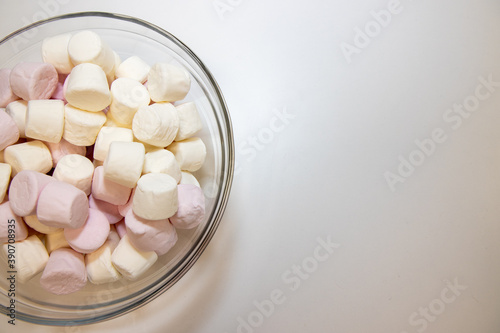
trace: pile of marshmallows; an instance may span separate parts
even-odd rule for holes
[[[202,140],[194,135],[203,127],[195,103],[171,104],[185,98],[190,88],[190,75],[183,69],[168,63],[156,63],[151,67],[136,55],[121,62],[119,56],[93,31],[83,31],[73,34],[65,34],[45,39],[42,45],[43,63],[19,63],[13,69],[0,69],[0,108],[0,134],[0,242],[9,270],[16,270],[19,282],[26,282],[42,271],[40,285],[53,294],[69,294],[86,286],[87,279],[96,284],[114,282],[122,277],[132,280],[144,273],[155,263],[158,257],[171,249],[177,241],[176,229],[190,229],[200,224],[205,214],[204,195],[196,178],[190,173],[198,170],[205,160],[206,148]]]

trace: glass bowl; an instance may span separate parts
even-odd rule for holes
[[[91,30],[97,33],[124,59],[135,54],[151,65],[157,62],[168,62],[184,68],[191,74],[191,89],[184,101],[195,101],[203,123],[203,130],[198,135],[204,142],[207,148],[207,158],[202,168],[194,174],[199,181],[204,192],[206,201],[206,213],[204,221],[195,229],[178,231],[178,242],[167,254],[160,256],[154,266],[146,273],[133,282],[123,279],[113,283],[97,285],[88,282],[85,288],[78,292],[62,296],[50,294],[39,286],[40,274],[24,284],[17,283],[15,290],[16,319],[43,325],[80,325],[94,323],[114,318],[134,310],[159,296],[179,280],[193,265],[210,242],[220,222],[229,196],[234,167],[234,145],[230,118],[221,92],[214,78],[198,57],[184,44],[165,30],[139,19],[122,15],[98,12],[85,12],[59,16],[34,23],[7,36],[0,41],[0,68],[10,68],[22,61],[41,61],[41,44],[44,38],[64,33]],[[0,261],[0,313],[9,314],[10,299],[8,295],[7,267],[5,261]]]

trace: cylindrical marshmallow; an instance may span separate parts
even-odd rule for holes
[[[6,163],[1,163],[0,161],[0,202],[1,204],[6,196],[7,190],[9,186],[11,173],[12,169],[10,165]]]
[[[20,98],[14,94],[11,88],[10,81],[10,77],[11,69],[3,68],[4,69],[0,69],[0,106],[1,108],[5,108],[8,104]]]
[[[198,181],[194,175],[187,171],[181,171],[181,179],[179,183],[179,185],[184,184],[189,184],[201,187]]]
[[[10,103],[6,106],[5,111],[8,115],[10,115],[16,124],[18,128],[19,132],[19,138],[26,138],[25,132],[26,120],[27,108],[28,102],[23,100],[18,100]]]
[[[152,220],[160,220],[168,218],[174,215],[178,208],[177,183],[174,178],[166,174],[160,173],[149,173],[141,177],[137,183],[133,199],[132,209],[135,214],[143,219]]]
[[[114,224],[122,220],[123,218],[118,209],[118,206],[101,200],[96,199],[91,195],[90,194],[89,201],[89,207],[99,211],[103,213],[106,217],[109,223],[110,224]]]
[[[54,294],[59,295],[69,294],[77,291],[83,288],[87,282],[87,275],[83,255],[71,249],[65,248],[61,248],[52,252],[47,263],[40,279],[40,285],[47,291]]]
[[[68,46],[68,51],[71,61],[75,65],[86,63],[89,63],[97,65],[101,67],[105,73],[109,73],[113,70],[115,63],[115,55],[111,49],[101,38],[98,34],[92,31],[87,30],[81,31],[73,35],[70,40]]]
[[[9,198],[12,209],[16,214],[23,217],[35,214],[39,196],[41,192],[49,182],[57,181],[54,178],[42,173],[28,170],[20,172],[12,179],[9,190]]]
[[[152,100],[156,102],[171,102],[184,99],[189,91],[191,82],[189,74],[185,69],[167,63],[157,63],[152,66],[148,75],[147,86]]]
[[[104,162],[104,177],[108,180],[112,181],[126,187],[131,188],[135,187],[141,175],[143,169],[145,153],[145,149],[142,144],[135,142],[115,142],[110,143],[108,154]]]
[[[106,75],[100,67],[94,64],[84,63],[74,67],[69,76],[65,93],[65,99],[72,105],[83,110],[96,112],[105,109],[111,102],[111,96]]]
[[[13,239],[16,241],[24,240],[28,235],[28,229],[22,218],[14,213],[8,201],[5,202],[0,204],[0,243],[4,243],[8,242],[9,238]]]
[[[45,38],[42,43],[42,57],[44,62],[52,64],[55,68],[58,73],[63,74],[69,74],[74,66],[69,56],[68,50],[68,46],[71,35],[70,33],[67,33],[59,35]]]
[[[111,127],[103,126],[97,136],[95,143],[93,157],[98,160],[104,161],[108,153],[110,144],[115,141],[124,142],[133,142],[133,135],[132,130],[125,128],[115,127]]]
[[[179,122],[179,129],[176,136],[175,141],[179,141],[184,140],[193,136],[202,129],[202,123],[198,111],[194,102],[188,102],[175,106],[178,112]]]
[[[71,228],[76,229],[82,227],[86,221],[89,213],[88,199],[85,193],[81,190],[72,185],[59,181],[55,181],[47,184],[40,194],[37,206],[37,216],[40,222],[48,226],[62,228]]]
[[[56,70],[52,64],[45,63],[20,62],[12,70],[10,74],[10,82],[12,90],[16,95],[27,101],[35,99],[47,99],[51,97],[58,83],[58,75]]]
[[[120,239],[118,235],[115,232],[117,239],[110,239],[110,236],[106,241],[98,250],[85,256],[85,261],[88,277],[91,283],[97,284],[110,283],[116,281],[121,278],[121,275],[114,267],[111,260],[111,255],[118,244]],[[114,234],[110,231],[110,235]]]
[[[92,186],[92,196],[96,199],[104,201],[116,205],[123,205],[127,203],[130,197],[132,189],[121,185],[112,181],[105,179],[104,174],[104,170],[102,166],[100,166],[95,168]]]
[[[117,78],[111,85],[111,90],[112,100],[109,111],[112,118],[119,123],[124,125],[131,126],[135,114],[139,108],[147,106],[150,102],[150,98],[148,90],[138,81],[128,78]]]
[[[115,249],[112,254],[112,262],[114,267],[127,279],[134,280],[147,271],[156,261],[158,257],[155,251],[141,251],[135,248],[130,242],[127,235],[124,235]]]
[[[172,143],[172,144],[166,148],[175,155],[176,159],[180,166],[181,170],[186,171],[193,172],[199,170],[203,164],[205,160],[206,156],[206,147],[202,140],[198,137],[194,137],[185,140]]]
[[[5,255],[14,254],[15,259],[13,260],[17,274],[17,278],[19,282],[24,283],[31,279],[37,274],[43,271],[48,260],[49,256],[44,245],[36,235],[31,235],[31,236],[21,241],[16,242],[13,244],[4,244],[2,249]],[[16,250],[12,254],[12,246]]]
[[[86,222],[79,228],[75,229],[69,228],[64,228],[64,234],[66,239],[72,248],[77,251],[85,254],[94,252],[103,245],[107,238],[110,231],[110,225],[105,215],[97,209],[90,208],[88,212],[88,217]]]
[[[147,80],[148,74],[151,68],[147,63],[137,56],[131,56],[125,60],[117,67],[116,74],[116,78],[129,78],[137,81],[143,84]]]
[[[60,248],[70,248],[70,246],[66,239],[64,235],[64,229],[60,228],[59,228],[57,232],[48,234],[46,234],[45,239],[45,245],[47,250],[49,254],[54,251]]]
[[[12,166],[12,174],[15,175],[21,171],[28,170],[37,171],[41,173],[47,173],[52,169],[53,161],[49,149],[41,141],[35,140],[27,142],[13,145],[6,147],[4,157],[6,162]]]
[[[118,234],[120,238],[123,238],[124,234],[125,236],[127,232],[126,230],[126,227],[124,219],[122,219],[122,220],[114,225]]]
[[[51,227],[47,226],[39,221],[37,216],[35,215],[28,215],[30,216],[25,216],[23,219],[27,225],[36,231],[45,234],[50,234],[58,232],[64,229],[53,227]]]
[[[118,210],[121,216],[124,217],[125,217],[128,212],[128,211],[132,209],[133,199],[135,188],[134,188],[128,201],[128,202],[122,205],[118,205]]]
[[[179,128],[179,119],[177,111],[173,105],[169,103],[156,103],[148,106],[139,108],[133,119],[132,128],[135,137],[139,140],[152,145],[163,148],[172,143],[176,136]]]
[[[174,155],[169,151],[165,149],[159,149],[154,151],[153,151],[146,154],[144,163],[143,172],[144,174],[151,173],[163,173],[167,174],[171,176],[175,179],[178,184],[181,178],[181,171],[176,159]]]
[[[19,131],[17,126],[13,119],[4,111],[0,111],[0,150],[3,150],[9,146],[15,143],[19,140]]]
[[[26,117],[25,133],[26,137],[40,140],[55,143],[59,142],[62,138],[64,126],[64,102],[60,100],[32,100],[28,102]]]
[[[203,221],[205,214],[205,200],[203,192],[200,188],[194,185],[178,185],[178,211],[169,219],[175,228],[182,229],[190,229],[196,227]]]
[[[72,154],[76,154],[84,156],[86,155],[86,150],[87,150],[85,146],[77,146],[70,143],[64,139],[60,139],[62,140],[56,143],[45,142],[46,145],[50,151],[52,157],[53,163],[53,167],[55,168],[60,160],[65,156]]]
[[[91,192],[91,186],[94,170],[94,165],[87,157],[76,154],[71,154],[63,157],[57,165],[53,173],[53,177],[56,179],[67,183],[73,185],[83,191],[88,196]]]
[[[137,249],[144,251],[155,251],[158,255],[162,255],[166,253],[174,246],[178,239],[177,234],[175,229],[168,219],[152,221],[143,219],[134,214],[132,210],[130,210],[125,218],[125,224],[127,228],[127,233],[130,243]]]
[[[78,146],[88,146],[93,145],[100,130],[106,121],[106,116],[104,112],[90,112],[79,109],[67,104],[65,107],[65,124],[63,136],[66,141]]]

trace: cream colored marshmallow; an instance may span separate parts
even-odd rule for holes
[[[111,257],[113,266],[122,274],[122,276],[129,280],[134,280],[144,273],[157,261],[158,255],[153,251],[141,251],[136,249],[130,242],[127,235],[124,235],[121,239],[118,245],[113,252]]]
[[[141,175],[143,169],[145,153],[145,149],[142,144],[135,142],[112,142],[109,147],[109,150],[103,166],[104,170],[104,177],[108,180],[112,181],[128,188],[134,188]]]
[[[32,100],[28,102],[26,118],[26,124],[25,131],[26,137],[45,141],[53,143],[58,143],[62,138],[64,127],[64,102],[60,100]]]
[[[52,233],[46,235],[45,240],[45,246],[49,254],[54,251],[60,248],[70,248],[70,246],[66,239],[64,235],[64,229],[60,229],[59,231]]]
[[[181,179],[179,183],[181,185],[189,184],[201,187],[196,177],[189,172],[185,171],[181,171]]]
[[[23,100],[18,100],[8,104],[5,109],[5,112],[10,115],[16,124],[19,130],[19,138],[26,138],[25,131],[26,122],[26,118],[28,102]]]
[[[6,196],[7,190],[9,186],[11,173],[12,173],[12,169],[10,165],[11,164],[4,163],[0,163],[0,202],[1,204]]]
[[[112,254],[119,242],[120,238],[116,231],[111,231],[107,241],[97,250],[85,256],[85,260],[88,277],[91,282],[95,284],[100,284],[114,282],[121,278],[121,274],[116,269],[113,265],[111,260]]]
[[[147,63],[137,56],[131,56],[125,60],[117,67],[116,74],[116,78],[129,78],[137,81],[143,84],[147,80],[148,74],[151,68]]]
[[[112,49],[106,44],[98,34],[92,31],[86,30],[85,31],[81,31],[73,35],[70,39],[68,45],[68,51],[71,61],[75,66],[84,63],[91,63],[100,66],[106,74],[111,73],[115,64],[115,56]]]
[[[0,153],[0,163],[4,163],[5,162],[4,155],[4,150],[1,150]]]
[[[181,169],[181,170],[186,171],[194,172],[201,168],[205,160],[206,156],[206,149],[205,145],[201,139],[197,137],[193,137],[185,140],[172,143],[172,144],[166,148],[175,155]]]
[[[175,141],[179,141],[184,140],[193,136],[202,129],[202,123],[198,111],[194,102],[188,102],[175,106],[178,112],[179,122],[179,129],[176,136]]]
[[[87,196],[90,195],[94,168],[92,161],[85,157],[77,154],[69,154],[60,159],[53,173],[53,177],[58,180],[68,183],[82,190]]]
[[[163,148],[172,143],[176,136],[179,128],[179,119],[177,111],[173,105],[169,103],[156,103],[151,105],[139,108],[133,119],[132,129],[135,137],[139,140],[148,144]]]
[[[93,155],[96,160],[104,161],[108,153],[110,144],[113,142],[133,142],[133,135],[132,130],[126,128],[114,127],[103,126],[100,131],[95,142],[94,151]]]
[[[14,176],[19,172],[23,170],[30,170],[37,171],[41,173],[48,173],[52,168],[52,158],[49,150],[45,144],[37,140],[24,143],[12,145],[6,148],[4,157],[6,163],[10,164],[12,168],[12,175]]]
[[[175,179],[178,184],[181,178],[181,171],[173,153],[165,149],[157,149],[157,150],[147,153],[146,152],[143,170],[143,174],[152,173],[163,173],[167,174],[171,176]]]
[[[152,66],[148,76],[147,86],[151,96],[151,99],[155,102],[171,102],[184,99],[188,92],[189,92],[191,80],[188,72],[182,68],[166,63],[157,63]]]
[[[131,126],[134,116],[139,108],[142,107],[148,106],[150,102],[150,98],[148,90],[138,81],[128,78],[117,78],[111,85],[111,90],[112,101],[110,106],[109,113],[114,120],[120,124]]]
[[[68,45],[71,38],[71,33],[65,33],[57,36],[45,38],[42,43],[42,53],[43,61],[52,64],[55,68],[59,74],[69,74],[74,66],[69,56],[68,49]]]
[[[104,112],[90,112],[82,110],[67,104],[65,107],[65,125],[63,137],[67,141],[78,146],[88,146],[93,145],[100,130],[106,121],[106,116]]]
[[[43,270],[48,261],[49,255],[46,250],[44,245],[36,235],[32,235],[24,240],[16,242],[13,244],[4,244],[2,248],[4,255],[8,257],[8,254],[12,254],[12,246],[16,248],[13,253],[15,257],[15,270],[17,271],[16,276],[19,282],[24,283],[28,281]]]
[[[142,176],[139,180],[133,196],[132,208],[134,213],[141,218],[149,220],[159,220],[168,218],[174,215],[178,208],[178,204],[177,181],[172,177],[166,174],[160,173],[150,173]]]
[[[67,84],[65,92],[65,99],[72,105],[83,110],[97,112],[102,110],[111,104],[111,96],[106,75],[100,66],[89,63],[84,63],[74,67],[67,79]]]
[[[35,215],[24,216],[23,218],[26,224],[33,229],[38,232],[45,234],[52,234],[60,231],[64,229],[60,228],[47,226],[39,221],[38,217]]]

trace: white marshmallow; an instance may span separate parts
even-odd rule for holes
[[[12,173],[12,169],[10,165],[6,163],[0,163],[0,203],[2,203],[5,197],[9,186],[11,173]]]
[[[20,138],[26,138],[25,132],[26,118],[28,102],[23,100],[18,100],[8,104],[5,109],[5,112],[10,115],[16,124],[19,130]]]
[[[172,216],[177,212],[178,204],[177,181],[172,177],[166,174],[160,173],[150,173],[142,176],[139,180],[133,196],[132,208],[134,213],[141,218],[149,220],[159,220],[168,218]]]
[[[59,231],[45,235],[45,246],[49,254],[54,251],[60,248],[70,248],[70,246],[66,239],[64,235],[64,229],[60,229]]]
[[[113,252],[119,243],[120,239],[116,231],[111,231],[107,241],[97,250],[85,256],[85,261],[88,277],[91,282],[95,284],[100,284],[114,282],[121,278],[121,275],[112,264],[111,257]]]
[[[109,147],[109,150],[103,166],[104,170],[104,177],[108,180],[112,181],[128,188],[134,188],[141,175],[143,169],[145,153],[145,149],[142,144],[135,142],[112,142]]]
[[[24,216],[23,218],[26,224],[33,229],[38,232],[45,234],[50,234],[58,232],[64,229],[60,228],[47,226],[39,221],[38,217],[35,215]]]
[[[53,177],[58,180],[68,183],[82,190],[88,196],[91,191],[91,187],[94,170],[94,165],[87,157],[76,154],[69,154],[60,159],[53,173]]]
[[[118,245],[113,252],[111,257],[113,265],[126,279],[133,280],[137,278],[148,270],[156,261],[158,257],[155,251],[141,251],[136,249],[130,242],[127,235],[124,235],[121,239]]]
[[[22,283],[26,282],[42,271],[47,263],[49,256],[42,242],[36,235],[32,235],[24,240],[16,242],[13,244],[4,244],[2,248],[4,254],[8,259],[8,254],[13,252],[12,247],[16,247],[15,248],[13,253],[15,257],[15,269],[17,272],[17,280]]]
[[[151,68],[147,63],[137,56],[132,56],[123,61],[117,68],[116,73],[116,78],[129,78],[137,81],[142,83],[146,82],[149,72]]]
[[[181,171],[173,153],[165,149],[158,149],[148,153],[146,153],[145,157],[143,170],[143,174],[152,173],[163,173],[167,174],[171,176],[175,179],[178,184],[181,178]]]
[[[194,172],[201,168],[205,160],[206,154],[206,147],[202,140],[198,137],[194,137],[185,140],[172,143],[172,144],[166,148],[175,155],[176,159],[180,166],[181,170],[186,171]]]
[[[26,124],[25,131],[26,137],[45,141],[53,143],[58,143],[62,138],[64,126],[64,102],[60,100],[32,100],[28,102],[26,118]]]
[[[118,53],[114,51],[113,52],[114,58],[114,62],[115,74],[116,72],[116,71],[119,67],[121,65],[122,61]]]
[[[151,105],[139,108],[133,119],[132,129],[135,137],[139,140],[148,144],[163,148],[172,143],[176,136],[179,128],[179,118],[177,114],[177,111],[173,105],[169,103],[156,103]]]
[[[111,104],[111,96],[106,75],[100,67],[94,64],[88,63],[84,63],[74,67],[67,79],[67,84],[64,96],[68,103],[83,110],[97,112],[102,110]]]
[[[133,142],[133,135],[132,130],[126,128],[114,127],[103,126],[100,131],[95,142],[94,151],[93,155],[96,160],[104,161],[108,153],[110,144],[113,142]]]
[[[117,78],[111,85],[111,90],[112,101],[110,106],[109,113],[114,120],[120,124],[123,124],[127,126],[131,126],[135,114],[140,107],[148,106],[150,102],[150,98],[148,90],[138,81],[128,78]]]
[[[115,62],[115,55],[111,49],[101,38],[98,34],[92,31],[87,30],[81,31],[73,35],[70,39],[68,45],[68,51],[71,61],[75,66],[84,63],[91,63],[100,66],[106,74],[110,73],[113,69]]]
[[[175,141],[179,141],[184,140],[193,136],[202,129],[202,123],[198,111],[194,102],[188,102],[175,106],[178,112],[179,120],[179,129],[176,136]]]
[[[77,146],[88,146],[93,145],[100,130],[106,121],[106,116],[104,112],[89,112],[79,109],[67,104],[65,107],[65,124],[63,136],[65,140]]]
[[[189,184],[201,187],[196,177],[189,172],[185,171],[181,171],[181,179],[179,183],[181,185]]]
[[[15,176],[19,172],[23,170],[30,170],[37,171],[41,173],[48,173],[52,168],[52,158],[49,150],[45,144],[40,141],[35,140],[24,143],[12,145],[6,148],[4,157],[6,163],[10,164],[12,168],[12,176]]]
[[[74,66],[69,56],[68,49],[68,45],[72,34],[67,33],[51,37],[45,38],[42,43],[42,53],[43,61],[52,64],[55,68],[59,74],[69,74]]]
[[[188,92],[189,92],[191,80],[188,72],[182,68],[166,63],[157,63],[152,66],[148,76],[148,81],[147,85],[152,99],[155,102],[171,102],[184,99]]]

